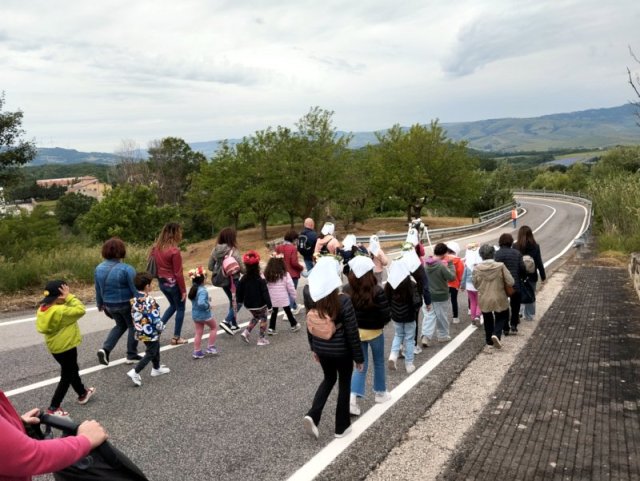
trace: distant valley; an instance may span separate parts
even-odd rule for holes
[[[543,151],[560,148],[595,148],[631,144],[640,144],[640,128],[637,124],[638,118],[634,114],[636,109],[631,104],[617,107],[585,110],[577,112],[554,114],[530,118],[512,118],[494,119],[470,122],[446,123],[441,124],[452,140],[467,140],[472,148],[485,151],[500,152],[529,151]],[[31,165],[58,164],[69,164],[85,162],[104,164],[113,164],[117,162],[117,156],[112,153],[92,152],[81,152],[73,149],[53,148],[39,148],[37,157]],[[354,132],[350,147],[360,148],[377,142],[375,132]],[[221,140],[204,142],[189,143],[193,149],[211,157],[221,145]],[[228,139],[230,144],[238,143],[242,139]],[[427,124],[431,119],[424,119]]]

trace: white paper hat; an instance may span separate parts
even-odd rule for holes
[[[342,244],[345,251],[351,251],[352,247],[357,244],[356,243],[356,236],[353,234],[348,234],[343,240]]]
[[[393,289],[396,289],[400,283],[410,275],[409,271],[406,264],[401,259],[392,262],[389,268],[387,283],[389,283]]]
[[[335,227],[333,223],[329,222],[325,222],[320,232],[324,235],[331,235],[334,233]]]
[[[309,292],[312,299],[316,302],[325,297],[341,286],[341,279],[339,274],[340,266],[336,258],[332,256],[321,256],[317,261],[310,273],[308,278]]]
[[[360,278],[368,272],[374,269],[374,264],[370,257],[362,255],[356,255],[348,264],[351,270],[357,278]]]
[[[460,247],[458,243],[454,241],[450,241],[446,243],[447,248],[452,251],[454,252],[455,256],[458,256],[460,252]]]
[[[372,235],[369,240],[369,244],[368,249],[371,254],[375,256],[379,252],[380,248],[379,240],[377,235]]]
[[[409,242],[413,244],[415,247],[419,242],[419,238],[417,230],[414,228],[410,228],[407,234],[406,241],[404,242]]]
[[[403,251],[402,255],[401,262],[405,263],[410,273],[412,273],[421,266],[421,262],[419,257],[414,249],[412,249],[407,251]]]

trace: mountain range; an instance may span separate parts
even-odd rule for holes
[[[473,149],[493,152],[542,151],[563,148],[599,148],[631,144],[640,144],[640,127],[636,108],[630,104],[621,106],[547,115],[529,118],[503,118],[469,122],[441,123],[442,127],[446,130],[448,137],[456,141],[466,140]],[[52,148],[39,148],[37,157],[30,165],[38,165],[54,163],[63,164],[86,162],[112,164],[117,163],[117,156],[112,153],[94,152],[80,152],[74,149]],[[377,143],[376,132],[353,132],[350,148],[358,148]],[[191,148],[210,157],[214,154],[221,144],[220,140],[190,143]],[[242,139],[227,139],[231,145],[238,143]],[[345,131],[338,135],[347,135]]]

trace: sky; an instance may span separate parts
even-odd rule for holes
[[[271,126],[292,126],[315,105],[334,112],[333,123],[338,130],[358,132],[432,121],[455,122],[507,117],[526,117],[621,105],[633,99],[625,70],[640,71],[628,52],[630,46],[640,54],[640,0],[415,0],[395,1],[226,0],[110,0],[94,1],[37,0],[2,0],[0,15],[0,91],[5,91],[5,111],[23,110],[26,138],[35,140],[39,147],[62,147],[88,151],[115,152],[128,140],[146,149],[150,141],[171,135],[192,142],[244,137]]]

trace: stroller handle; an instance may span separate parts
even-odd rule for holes
[[[76,435],[79,424],[66,417],[51,415],[41,412],[39,416],[40,422],[42,424],[60,430],[67,435]]]

